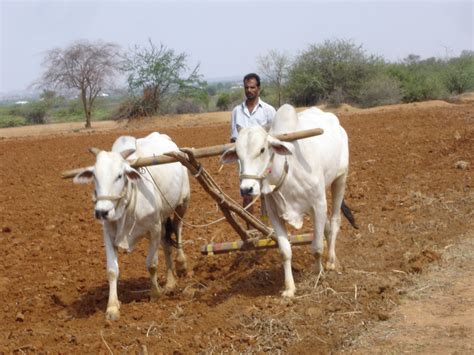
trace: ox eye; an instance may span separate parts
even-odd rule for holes
[[[123,175],[124,174],[119,174],[117,178],[117,180],[118,180],[122,179]]]
[[[265,149],[265,147],[262,147],[260,151],[260,154],[264,153]]]

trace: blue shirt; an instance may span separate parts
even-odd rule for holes
[[[251,113],[249,111],[245,103],[245,101],[233,109],[231,117],[231,140],[235,140],[238,134],[237,127],[244,128],[258,125],[263,126],[269,125],[268,126],[267,130],[273,121],[276,111],[272,106],[266,103],[259,98],[259,101]]]

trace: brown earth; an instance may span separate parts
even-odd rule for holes
[[[474,151],[474,106],[472,100],[459,100],[451,104],[443,101],[360,110],[345,106],[337,112],[350,138],[351,168],[345,201],[353,208],[360,230],[355,230],[344,220],[338,240],[337,251],[342,271],[327,273],[318,283],[312,272],[312,258],[309,247],[294,247],[293,265],[297,288],[296,299],[289,301],[278,297],[283,285],[282,265],[277,250],[241,253],[205,257],[200,255],[200,246],[211,241],[235,240],[237,236],[225,222],[203,228],[184,227],[185,250],[193,265],[193,273],[179,280],[179,290],[151,303],[147,293],[149,286],[145,265],[146,243],[142,242],[132,254],[120,253],[119,297],[122,303],[120,320],[110,323],[104,317],[108,292],[101,227],[93,218],[90,186],[78,186],[60,177],[62,171],[92,164],[94,158],[86,152],[89,145],[107,149],[120,134],[142,136],[154,130],[169,134],[179,145],[199,147],[227,143],[229,134],[228,113],[168,117],[132,123],[103,123],[92,130],[63,125],[49,127],[0,130],[0,236],[2,244],[0,255],[0,351],[10,353],[183,353],[288,353],[371,352],[472,353],[473,335],[474,276],[472,155]],[[205,224],[221,217],[210,197],[192,180],[192,201],[186,220],[194,224]],[[202,159],[204,165],[226,192],[238,200],[238,180],[234,166],[226,167],[218,174],[218,157]],[[160,283],[164,282],[164,267],[161,261]],[[306,223],[303,232],[311,229],[310,223]]]

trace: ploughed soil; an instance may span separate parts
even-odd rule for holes
[[[94,164],[94,157],[86,151],[91,145],[108,150],[119,135],[143,136],[155,130],[168,134],[181,147],[201,147],[228,143],[230,113],[179,116],[118,123],[103,123],[90,130],[70,125],[35,128],[0,130],[0,326],[0,351],[11,353],[131,353],[176,354],[237,352],[242,353],[288,353],[371,352],[472,353],[474,310],[474,227],[473,155],[474,151],[474,104],[470,99],[450,103],[442,101],[360,110],[345,106],[336,111],[350,138],[351,164],[345,201],[353,210],[360,229],[356,230],[344,219],[336,247],[340,268],[317,279],[313,271],[313,259],[309,246],[294,246],[293,251],[293,269],[297,287],[296,297],[291,300],[282,299],[283,275],[280,256],[276,249],[202,257],[200,247],[207,243],[239,239],[225,221],[204,227],[184,227],[185,251],[192,266],[188,275],[179,279],[178,288],[154,303],[148,298],[149,282],[145,262],[147,243],[145,238],[133,253],[120,252],[120,276],[118,290],[121,303],[121,318],[114,322],[104,320],[108,292],[101,224],[93,218],[92,185],[74,185],[71,180],[61,179],[61,171]],[[221,217],[215,203],[191,176],[192,197],[186,223],[205,225]],[[239,201],[237,168],[227,165],[219,173],[218,156],[200,160],[220,186],[232,197]],[[164,263],[160,251],[159,281],[164,285]],[[308,219],[300,232],[311,232],[311,223]]]

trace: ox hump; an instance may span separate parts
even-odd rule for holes
[[[134,151],[136,148],[136,138],[132,136],[119,136],[113,144],[111,151],[120,153],[124,151],[133,149]]]
[[[285,104],[280,107],[276,113],[270,132],[273,135],[285,133],[292,132],[296,130],[298,126],[298,116],[296,111],[294,107],[288,104]]]

